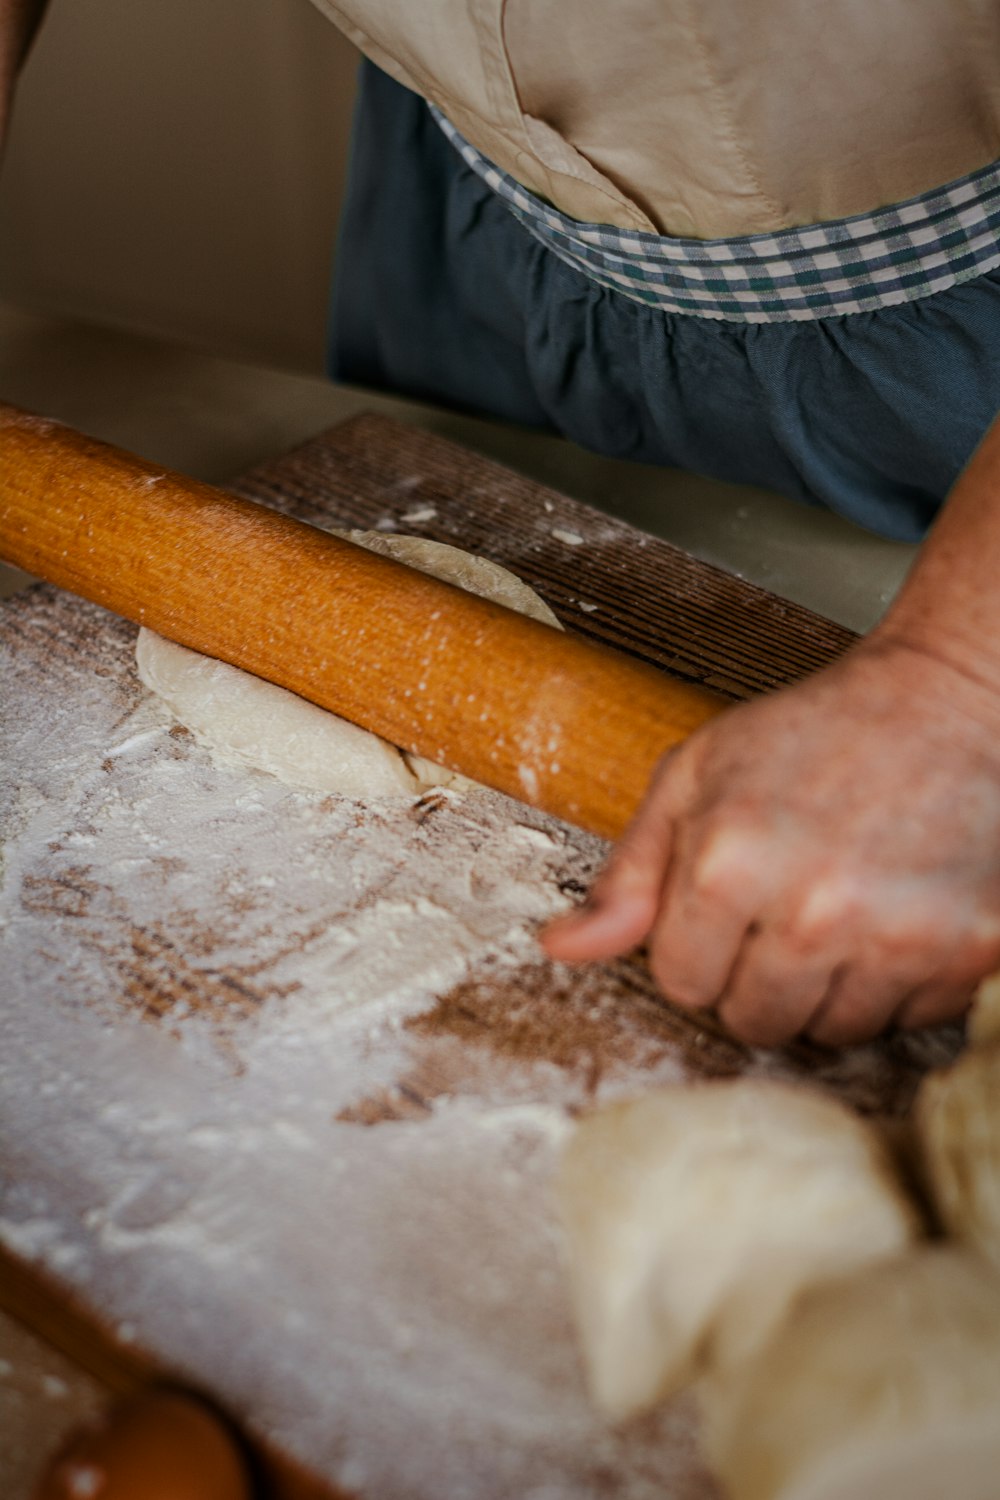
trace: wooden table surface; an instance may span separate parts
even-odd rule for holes
[[[218,766],[150,700],[133,673],[134,628],[70,597],[41,587],[2,606],[3,680],[12,687],[1,782],[8,871],[2,893],[9,994],[0,1016],[0,1091],[5,1149],[0,1174],[1,1295],[22,1316],[121,1389],[158,1372],[211,1391],[268,1455],[283,1494],[639,1496],[669,1488],[673,1500],[709,1496],[683,1403],[622,1433],[605,1430],[589,1410],[580,1386],[548,1194],[551,1167],[572,1115],[592,1102],[683,1077],[763,1072],[806,1079],[875,1114],[904,1115],[923,1070],[956,1049],[952,1030],[835,1055],[803,1043],[775,1054],[750,1051],[659,998],[640,957],[576,971],[547,963],[531,945],[531,926],[581,891],[604,853],[599,843],[496,796],[386,810],[286,792],[264,778]],[[502,563],[531,583],[572,629],[739,699],[819,668],[851,644],[850,632],[431,434],[363,415],[245,476],[234,489],[311,522],[398,530],[460,545]],[[357,990],[382,944],[387,963],[371,996]],[[441,939],[435,963],[409,961],[407,932],[425,949]]]

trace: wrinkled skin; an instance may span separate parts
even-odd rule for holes
[[[713,1007],[733,1034],[750,1043],[775,1046],[802,1032],[828,1046],[861,1042],[889,1026],[920,1027],[962,1014],[979,979],[1000,966],[1000,696],[991,683],[931,651],[877,632],[839,663],[794,687],[734,709],[706,725],[661,762],[644,802],[596,882],[585,907],[550,925],[542,940],[551,956],[571,961],[607,958],[647,941],[654,976],[666,996],[686,1008]]]

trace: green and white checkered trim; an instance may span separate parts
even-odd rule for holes
[[[594,282],[666,312],[753,323],[816,319],[870,311],[917,300],[1000,267],[1000,161],[930,192],[871,213],[775,233],[711,240],[672,238],[572,220],[524,188],[470,145],[433,105],[433,117],[469,167],[503,200],[520,222],[547,248]]]

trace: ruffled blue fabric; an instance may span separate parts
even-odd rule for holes
[[[334,378],[562,434],[597,453],[768,487],[809,504],[824,506],[871,531],[905,541],[919,541],[1000,406],[1000,270],[901,306],[800,322],[741,324],[660,311],[603,288],[545,248],[461,159],[435,124],[424,101],[366,62],[357,108],[351,175],[339,243],[331,320],[330,373]]]

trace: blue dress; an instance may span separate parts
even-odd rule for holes
[[[923,536],[959,472],[1000,408],[1000,269],[895,305],[794,320],[744,321],[665,310],[609,287],[561,255],[530,229],[449,140],[423,100],[365,62],[356,116],[352,166],[339,243],[331,318],[330,371],[333,378],[555,432],[604,455],[683,468],[722,479],[759,485],[835,512],[881,535],[914,542]]]

